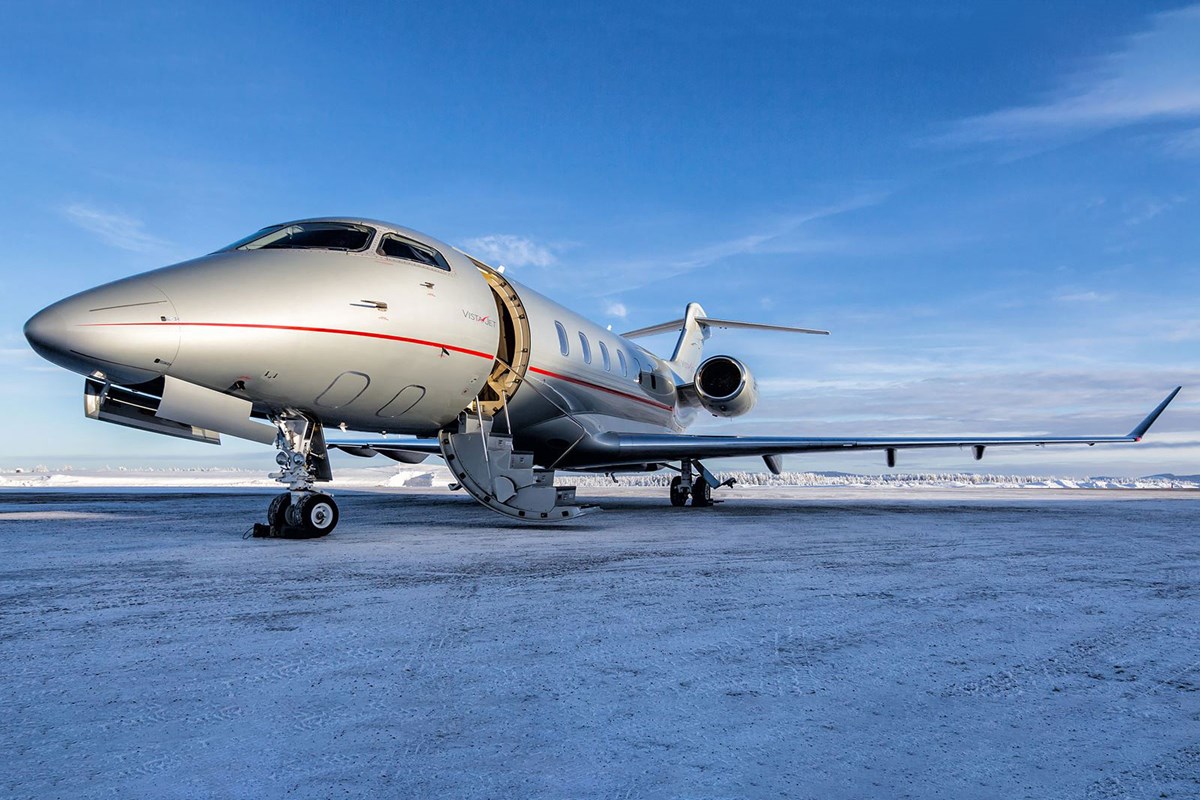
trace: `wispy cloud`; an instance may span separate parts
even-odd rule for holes
[[[463,248],[494,264],[515,267],[547,267],[558,263],[554,246],[537,242],[527,237],[505,234],[495,234],[468,239],[463,242]]]
[[[1114,128],[1143,122],[1200,117],[1200,4],[1150,17],[1146,31],[1129,37],[1124,47],[1102,59],[1094,69],[1085,71],[1042,102],[1003,109],[961,120],[941,140],[956,143],[1021,141]]]
[[[1185,202],[1187,197],[1179,196],[1153,197],[1129,201],[1125,207],[1127,215],[1124,221],[1127,226],[1135,226],[1148,222],[1168,210]]]
[[[809,223],[882,203],[889,195],[887,191],[878,191],[859,195],[840,203],[786,216],[771,223],[764,224],[761,229],[738,237],[710,243],[668,258],[651,260],[639,259],[605,266],[614,278],[611,282],[613,292],[633,289],[711,266],[723,260],[738,256],[768,253],[777,254],[823,252],[838,248],[827,240],[813,240],[803,235],[802,229]]]
[[[1162,139],[1164,150],[1170,155],[1185,158],[1200,156],[1200,128],[1193,128],[1179,132],[1174,133]]]
[[[1193,341],[1200,340],[1200,320],[1184,320],[1182,321],[1176,321],[1168,324],[1166,329],[1163,333],[1164,338],[1168,341],[1175,342]]]
[[[164,241],[145,232],[143,223],[139,220],[124,214],[105,211],[85,204],[77,203],[66,207],[63,212],[70,221],[81,228],[95,235],[108,244],[118,248],[136,252],[146,252],[164,249],[168,245]]]
[[[623,320],[627,318],[628,314],[628,310],[623,302],[611,301],[606,301],[604,313],[608,316],[617,318]]]
[[[1081,292],[1072,292],[1061,294],[1056,297],[1057,301],[1065,303],[1099,303],[1108,302],[1114,299],[1114,295],[1107,293],[1101,293],[1094,291],[1083,291]]]

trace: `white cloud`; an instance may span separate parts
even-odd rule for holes
[[[1085,291],[1081,292],[1069,293],[1059,295],[1056,299],[1061,302],[1070,303],[1099,303],[1111,301],[1115,296],[1111,294],[1104,294],[1093,291]]]
[[[464,250],[474,253],[489,263],[514,267],[546,267],[554,265],[557,261],[553,247],[538,243],[529,238],[506,234],[493,234],[469,239],[464,242]]]
[[[103,211],[88,205],[76,203],[66,207],[63,211],[67,218],[82,229],[94,234],[107,244],[122,249],[138,252],[154,251],[167,247],[165,242],[145,232],[141,221],[123,214]]]
[[[610,300],[605,303],[605,314],[609,316],[618,318],[623,320],[627,318],[628,314],[628,310],[624,303]]]
[[[1151,16],[1146,31],[1130,37],[1123,48],[1102,59],[1096,68],[1086,72],[1042,102],[1003,109],[959,121],[943,140],[957,143],[1022,140],[1107,129],[1149,121],[1195,118],[1200,115],[1200,5]]]

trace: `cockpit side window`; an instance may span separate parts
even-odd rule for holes
[[[442,255],[435,250],[409,239],[393,234],[385,234],[378,249],[379,254],[389,257],[411,261],[450,272],[450,267]]]
[[[311,249],[349,251],[361,251],[367,248],[375,232],[374,228],[353,223],[329,222],[306,222],[270,227],[226,247],[223,251],[270,249]]]

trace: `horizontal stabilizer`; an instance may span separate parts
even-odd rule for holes
[[[831,333],[826,330],[774,325],[762,323],[745,322],[699,316],[694,319],[700,326],[710,328],[759,330],[781,332],[824,335]],[[642,328],[621,334],[625,338],[638,338],[663,333],[680,331],[684,326],[686,319],[679,319]]]

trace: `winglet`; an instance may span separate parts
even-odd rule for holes
[[[1180,391],[1182,387],[1176,387],[1141,423],[1130,432],[1129,437],[1139,442],[1141,439],[1155,422],[1161,414],[1174,399]]]

